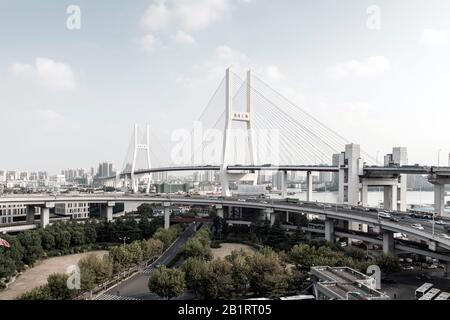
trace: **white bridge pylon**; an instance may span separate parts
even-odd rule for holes
[[[257,161],[257,157],[255,135],[253,125],[253,117],[251,87],[251,71],[247,71],[246,88],[246,112],[235,111],[233,107],[232,76],[231,67],[226,70],[225,104],[226,114],[225,125],[223,139],[223,147],[222,160],[220,172],[220,179],[223,196],[230,196],[229,184],[230,180],[248,181],[252,181],[255,186],[257,182],[257,174],[254,172],[245,174],[241,173],[232,173],[227,170],[231,145],[231,141],[232,122],[245,122],[247,129],[248,145],[250,157],[250,164],[255,165]]]
[[[150,132],[150,127],[148,123],[146,126],[145,140],[141,143],[138,142],[138,124],[134,124],[133,151],[133,159],[131,169],[131,186],[134,194],[138,192],[138,179],[135,175],[137,157],[139,152],[145,152],[146,158],[146,162],[147,168],[141,168],[144,169],[151,169],[150,145],[150,138],[149,140]],[[148,180],[146,188],[146,193],[148,194],[150,190],[151,180],[153,174],[149,173]]]

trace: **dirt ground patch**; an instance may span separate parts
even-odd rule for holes
[[[251,252],[255,251],[252,247],[244,244],[236,243],[221,243],[221,248],[214,248],[212,249],[213,255],[215,259],[219,258],[223,258],[229,255],[230,255],[233,250],[238,250],[242,249]]]
[[[102,258],[109,251],[92,251],[92,252],[76,254],[59,257],[54,257],[40,261],[32,268],[28,269],[21,275],[5,290],[0,292],[0,300],[11,300],[39,286],[46,284],[48,276],[54,273],[65,273],[68,266],[77,264],[84,257],[90,254],[94,254]]]

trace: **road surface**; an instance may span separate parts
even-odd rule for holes
[[[196,224],[192,222],[174,243],[159,258],[143,271],[135,275],[112,288],[100,296],[96,298],[96,300],[111,299],[111,296],[117,296],[117,300],[131,298],[135,298],[145,300],[160,300],[161,298],[156,294],[149,291],[148,286],[148,282],[151,275],[159,264],[166,265],[173,260],[181,248],[186,242],[196,231]],[[186,295],[182,295],[178,299],[186,299]]]

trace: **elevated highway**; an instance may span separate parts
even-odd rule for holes
[[[85,202],[95,204],[102,204],[113,205],[116,203],[155,203],[177,205],[188,205],[234,207],[294,213],[319,215],[330,221],[346,221],[364,224],[394,233],[401,233],[411,237],[425,241],[435,250],[441,249],[450,250],[450,240],[437,235],[441,232],[439,226],[435,226],[435,234],[432,233],[432,229],[428,226],[423,231],[413,227],[412,224],[424,224],[424,220],[409,217],[401,219],[397,222],[381,219],[376,212],[371,212],[360,207],[353,207],[345,205],[326,204],[311,202],[290,203],[283,200],[247,200],[234,198],[192,197],[172,197],[166,196],[162,197],[141,195],[127,195],[110,193],[112,194],[91,195],[32,196],[6,197],[0,197],[0,205],[9,203],[42,206],[46,206],[50,204],[74,202]]]

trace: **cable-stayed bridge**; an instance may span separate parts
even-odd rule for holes
[[[440,168],[428,166],[408,166],[407,153],[406,148],[393,148],[393,153],[385,156],[383,165],[379,165],[375,158],[312,116],[248,71],[244,80],[229,68],[221,82],[191,130],[183,129],[175,130],[172,136],[173,143],[169,151],[152,131],[148,124],[143,132],[135,125],[129,146],[121,169],[116,176],[103,178],[103,183],[118,188],[128,188],[137,193],[140,185],[144,185],[145,192],[149,193],[153,175],[159,172],[190,171],[218,171],[223,196],[230,196],[230,183],[248,183],[256,185],[258,181],[258,173],[262,171],[278,171],[281,175],[281,194],[286,197],[287,190],[287,172],[302,171],[306,172],[307,188],[307,201],[312,199],[312,180],[311,173],[324,171],[335,172],[339,179],[339,203],[367,205],[367,193],[369,185],[383,187],[385,191],[384,204],[386,209],[406,211],[406,182],[408,174],[429,174],[429,181],[435,185],[435,204],[437,213],[443,215],[445,211],[445,184],[450,183],[450,168]]]

